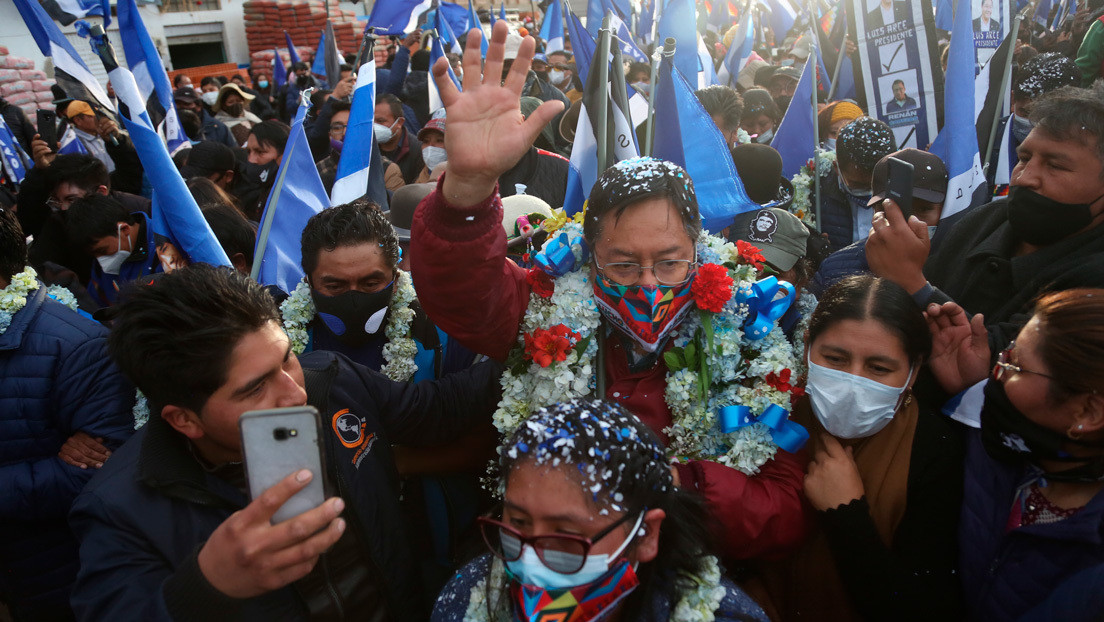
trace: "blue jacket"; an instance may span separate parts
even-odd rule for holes
[[[149,215],[144,212],[133,212],[132,216],[136,217],[141,225],[140,246],[124,261],[118,275],[106,274],[96,260],[92,261],[91,273],[87,290],[96,304],[106,307],[115,304],[119,290],[126,284],[141,277],[162,271],[162,267],[156,251],[156,242]]]
[[[850,202],[847,197],[839,188],[838,174],[834,169],[820,179],[820,210],[818,226],[821,232],[828,234],[830,249],[835,252],[853,243],[854,218]]]
[[[1057,590],[1066,582],[1083,570],[1104,564],[1104,492],[1099,493],[1083,508],[1073,515],[1055,523],[1021,526],[1007,533],[1006,526],[1012,505],[1021,489],[1037,477],[1027,467],[1004,464],[991,459],[983,448],[978,431],[973,431],[968,443],[964,487],[964,501],[959,531],[961,577],[971,619],[995,622],[1017,619],[1055,594],[1065,593],[1072,603],[1076,590]],[[1063,604],[1050,601],[1046,605],[1058,611]]]
[[[470,562],[459,571],[440,594],[431,617],[431,622],[450,622],[463,620],[468,607],[472,588],[489,575],[492,558],[490,554],[485,554]],[[725,588],[726,592],[718,608],[714,613],[716,622],[767,622],[769,618],[757,603],[728,579],[722,576],[721,585]],[[659,595],[652,604],[650,619],[635,622],[664,622],[669,619],[673,605]]]
[[[106,329],[47,297],[45,287],[29,293],[26,306],[15,314],[9,327],[0,336],[0,534],[0,601],[6,601],[19,619],[45,619],[53,612],[67,611],[68,593],[78,567],[77,544],[65,520],[71,504],[93,473],[64,463],[57,455],[64,442],[78,430],[103,439],[108,449],[115,449],[133,433],[134,390],[106,356]]]
[[[197,553],[209,536],[230,514],[246,505],[246,496],[229,482],[203,469],[193,456],[185,440],[162,419],[154,416],[102,469],[75,502],[70,521],[81,542],[81,565],[71,602],[79,620],[205,621],[308,620],[304,600],[292,585],[249,599],[232,599],[213,589],[198,569]],[[329,480],[346,503],[345,516],[360,548],[358,559],[367,564],[386,604],[388,620],[423,619],[417,576],[399,506],[399,489],[391,443],[429,445],[450,442],[477,423],[488,419],[498,400],[498,365],[487,362],[437,382],[396,383],[335,353],[317,352],[301,357],[309,400],[322,414]],[[337,417],[355,415],[363,424],[356,443],[338,437]],[[343,600],[342,582],[326,584]]]
[[[217,142],[224,144],[234,149],[239,149],[241,146],[235,140],[229,128],[222,122],[216,119],[205,110],[201,110],[202,134],[205,140]]]
[[[808,290],[820,298],[827,289],[836,282],[848,276],[862,274],[866,274],[871,272],[865,253],[865,238],[834,252],[822,262],[817,272],[807,285]]]

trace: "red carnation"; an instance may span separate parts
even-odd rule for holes
[[[769,372],[765,377],[765,382],[770,386],[781,392],[788,393],[795,397],[804,395],[805,391],[802,387],[791,384],[792,371],[788,368],[779,373]]]
[[[759,248],[743,240],[737,240],[736,244],[739,255],[742,260],[759,270],[763,270],[765,259],[760,252]]]
[[[723,266],[711,263],[700,266],[691,286],[691,291],[698,307],[703,310],[718,313],[722,311],[725,304],[733,295],[732,287],[733,281],[728,272]]]
[[[533,268],[528,271],[526,279],[533,291],[543,298],[549,298],[553,295],[554,289],[554,282],[544,271],[537,268]]]
[[[574,345],[581,337],[562,324],[558,324],[550,329],[536,329],[531,333],[524,334],[525,348],[525,357],[534,361],[542,367],[547,367],[555,361],[564,361]]]

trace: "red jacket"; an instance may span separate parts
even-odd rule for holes
[[[502,209],[497,190],[480,205],[459,209],[442,200],[441,185],[417,207],[412,230],[411,256],[413,280],[422,306],[437,326],[472,350],[503,361],[516,343],[520,324],[531,296],[525,271],[506,259],[506,237],[501,225]],[[722,530],[718,537],[724,557],[735,559],[778,557],[802,542],[809,518],[802,491],[806,453],[790,454],[780,450],[774,459],[762,466],[758,475],[751,477],[722,464],[706,461],[693,461],[677,466],[682,486],[702,493]],[[629,372],[624,351],[616,339],[606,340],[609,350],[606,357],[607,399],[622,404],[666,440],[661,431],[673,421],[664,398],[667,370],[661,358],[655,368],[634,374]]]

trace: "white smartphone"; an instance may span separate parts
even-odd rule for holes
[[[284,503],[272,517],[271,524],[276,524],[319,506],[325,501],[327,488],[324,468],[324,450],[322,445],[320,416],[314,407],[303,406],[252,411],[244,413],[239,420],[244,466],[252,500],[287,476],[302,469],[309,469],[313,476],[309,484]]]

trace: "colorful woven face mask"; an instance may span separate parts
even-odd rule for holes
[[[595,622],[607,616],[621,600],[627,596],[640,584],[633,568],[627,560],[623,560],[593,582],[571,588],[552,590],[511,581],[510,588],[514,619],[519,622]]]
[[[613,282],[598,272],[594,284],[594,291],[600,312],[609,322],[631,338],[647,352],[654,352],[661,346],[666,336],[681,320],[685,314],[693,308],[691,290],[693,278],[678,286],[625,286]]]

